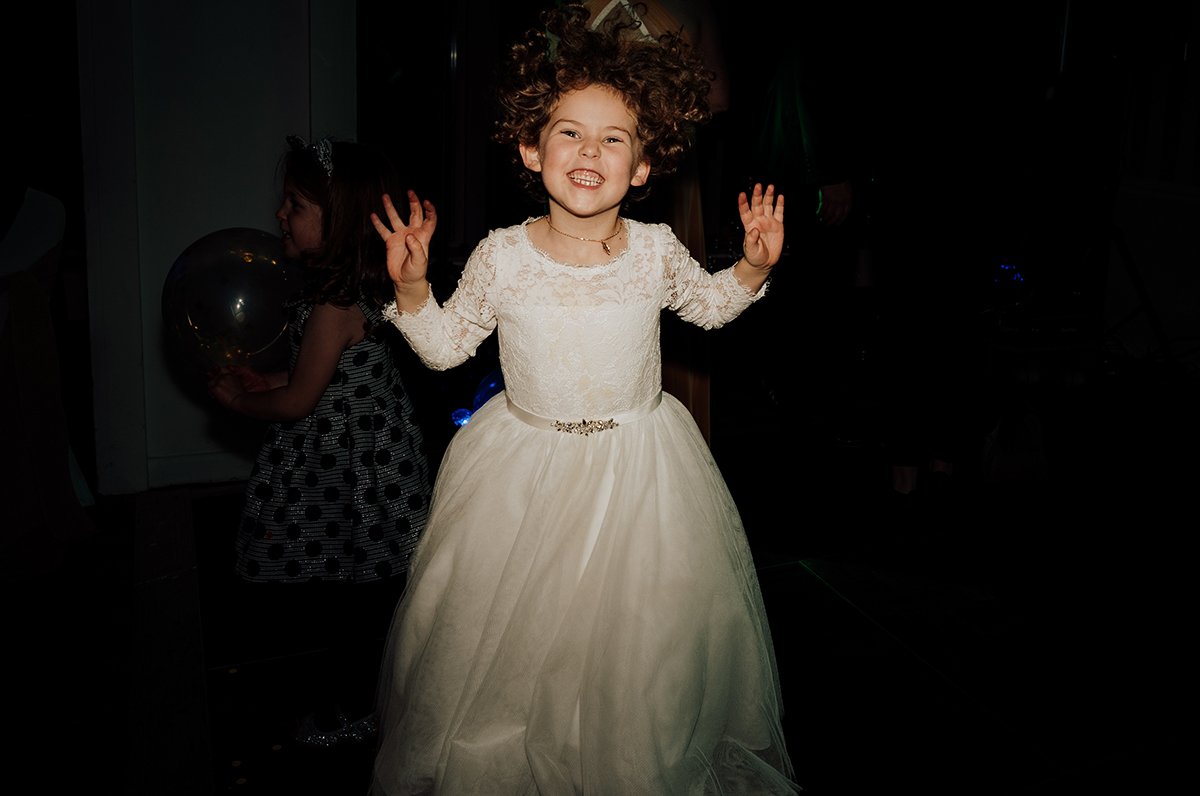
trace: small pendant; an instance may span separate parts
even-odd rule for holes
[[[604,241],[600,241],[603,249],[606,255],[610,255],[611,253],[609,245]]]

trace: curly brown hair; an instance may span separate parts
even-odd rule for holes
[[[500,144],[511,146],[520,181],[538,199],[546,198],[540,175],[523,168],[516,145],[535,146],[562,94],[594,85],[606,86],[619,94],[637,122],[640,158],[651,163],[655,175],[671,174],[694,139],[696,126],[710,119],[707,98],[713,73],[705,67],[700,55],[678,33],[666,33],[655,39],[647,38],[630,22],[612,22],[593,30],[589,25],[590,12],[583,6],[571,2],[541,12],[542,27],[531,29],[509,49],[508,68],[498,80],[500,115],[492,137]]]

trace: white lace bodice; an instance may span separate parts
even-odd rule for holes
[[[607,417],[639,407],[661,389],[660,314],[665,307],[703,328],[718,328],[735,317],[766,291],[752,294],[735,280],[731,267],[711,275],[697,263],[667,225],[628,221],[629,245],[623,253],[601,265],[579,266],[560,263],[532,245],[526,227],[533,220],[491,232],[471,254],[454,293],[440,308],[432,298],[416,313],[398,313],[393,302],[384,311],[426,365],[440,371],[464,362],[493,330],[498,330],[499,356],[507,395],[518,407],[547,418],[574,419]]]

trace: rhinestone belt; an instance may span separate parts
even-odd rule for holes
[[[581,435],[587,435],[613,429],[623,424],[629,423],[646,416],[656,409],[662,400],[662,392],[660,391],[649,400],[633,410],[616,414],[610,418],[602,419],[563,420],[546,418],[527,411],[514,404],[506,395],[507,406],[510,412],[519,419],[530,425],[541,429]]]

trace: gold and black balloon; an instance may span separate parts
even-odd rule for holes
[[[247,365],[263,372],[287,367],[288,298],[297,286],[298,271],[285,257],[280,237],[252,228],[228,228],[209,233],[188,246],[175,261],[165,281],[162,299],[163,318],[168,339],[205,370],[224,365]]]

